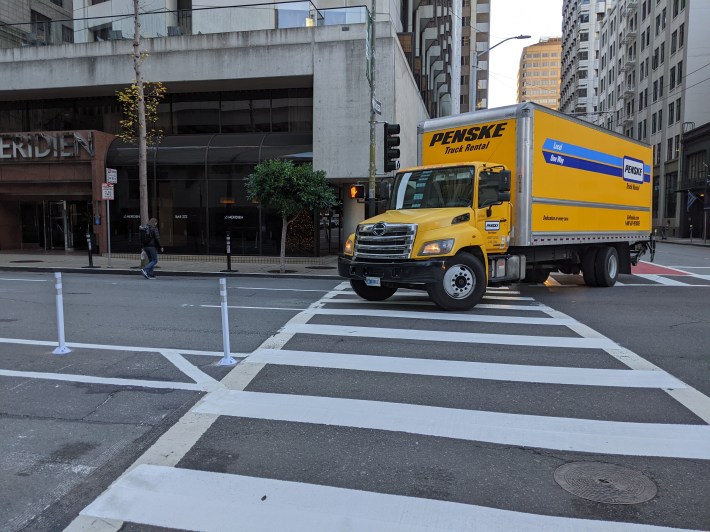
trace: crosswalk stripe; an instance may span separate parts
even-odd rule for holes
[[[509,334],[467,333],[448,331],[409,329],[400,329],[369,327],[356,327],[345,325],[288,324],[283,328],[283,332],[291,334],[306,334],[368,338],[402,339],[460,343],[479,343],[503,345],[518,345],[544,347],[555,347],[601,349],[610,349],[619,346],[607,338],[592,338],[516,335]]]
[[[83,511],[82,515],[100,519],[117,520],[161,527],[219,532],[238,529],[253,532],[270,532],[284,529],[294,532],[364,530],[371,532],[413,532],[476,531],[507,532],[511,530],[523,530],[533,532],[556,531],[599,532],[611,530],[622,532],[663,532],[671,529],[633,523],[611,522],[524,513],[467,504],[281,480],[159,466],[141,465],[120,478],[103,494]]]
[[[575,320],[567,319],[559,319],[547,317],[527,317],[474,314],[472,313],[467,314],[450,312],[440,312],[436,313],[426,312],[371,309],[345,309],[319,308],[309,310],[308,313],[322,315],[353,316],[379,317],[413,319],[424,319],[428,320],[477,322],[511,324],[544,325],[554,325],[563,326],[570,325]]]
[[[271,364],[378,372],[460,378],[571,385],[674,389],[687,387],[683,382],[662,371],[630,370],[540,366],[410,358],[370,355],[345,354],[322,352],[259,349],[247,357],[246,362],[265,364]]]
[[[655,274],[643,274],[637,273],[636,276],[664,285],[673,286],[693,286],[682,282]]]
[[[349,298],[341,298],[335,297],[322,301],[328,304],[333,303],[351,305],[364,305],[377,306],[396,305],[417,306],[425,306],[431,308],[435,308],[434,303],[428,300],[407,301],[403,300],[390,299],[383,301],[374,302],[361,299]],[[536,303],[523,305],[499,304],[479,304],[474,307],[474,311],[481,309],[503,310],[526,311],[541,311],[539,304]]]
[[[365,400],[226,390],[219,390],[205,397],[193,410],[197,413],[383,430],[498,444],[569,451],[621,455],[667,457],[697,459],[710,459],[710,426],[621,422],[480,411]]]

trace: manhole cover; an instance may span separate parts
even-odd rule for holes
[[[333,266],[308,266],[305,268],[310,269],[317,269],[324,270],[333,269],[337,269]]]
[[[274,273],[278,274],[281,273],[280,270],[268,270],[268,273]],[[284,273],[296,273],[296,270],[288,270],[288,269],[283,272]]]
[[[650,479],[637,471],[612,464],[596,462],[571,462],[557,468],[554,473],[554,480],[565,490],[574,495],[589,500],[609,504],[638,504],[652,499],[657,494],[657,487]]]
[[[13,263],[40,263],[44,261],[42,260],[16,260],[12,261],[9,262]]]

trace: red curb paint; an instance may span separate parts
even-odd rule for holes
[[[690,274],[671,268],[640,261],[636,266],[632,266],[632,274],[648,274],[665,275],[686,276]]]

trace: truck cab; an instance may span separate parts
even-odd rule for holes
[[[510,201],[511,171],[503,165],[480,162],[471,162],[407,168],[396,174],[386,212],[360,223],[354,233],[348,237],[338,263],[340,275],[349,278],[353,290],[365,300],[379,301],[387,299],[401,287],[425,290],[437,305],[446,310],[468,310],[482,299],[489,278],[500,281],[520,279],[525,269],[524,258],[506,255],[510,241],[512,210]]]

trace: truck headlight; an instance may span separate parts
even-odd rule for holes
[[[423,245],[418,255],[437,255],[446,254],[450,252],[453,248],[454,243],[454,239],[448,239],[444,240],[440,240],[428,242]]]
[[[352,256],[353,254],[354,246],[354,242],[352,238],[348,238],[345,242],[344,247],[344,255],[348,255]]]

